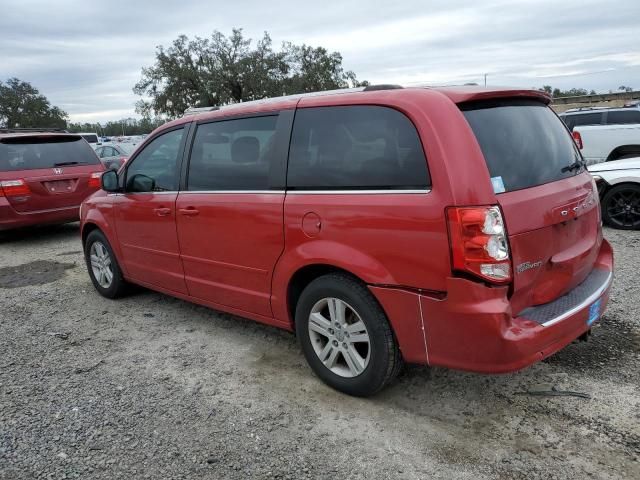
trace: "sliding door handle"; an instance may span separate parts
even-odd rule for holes
[[[166,207],[162,207],[158,208],[155,208],[154,211],[158,216],[166,216],[171,214],[171,209]]]
[[[199,214],[199,210],[193,207],[189,207],[187,208],[183,208],[179,209],[179,211],[182,215],[187,216],[196,216]]]

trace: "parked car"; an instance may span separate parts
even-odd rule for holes
[[[640,157],[638,157],[592,165],[589,169],[595,179],[601,199],[603,220],[609,226],[620,229],[640,229]]]
[[[24,130],[16,129],[0,129],[0,231],[31,225],[72,222],[79,220],[79,206],[86,197],[100,189],[100,176],[104,169],[94,152],[81,136],[53,130],[37,129]]]
[[[95,133],[88,133],[84,132],[86,133],[81,133],[77,134],[79,135],[87,141],[92,148],[97,148],[97,146],[102,145],[102,142],[100,137]]]
[[[606,161],[612,161],[625,158],[640,156],[640,106],[636,103],[632,103],[625,107],[617,108],[603,108],[599,107],[575,109],[569,110],[559,115],[573,133],[574,139],[581,150],[585,160],[589,165]]]
[[[249,102],[191,115],[168,123],[152,133],[119,172],[107,171],[102,178],[102,190],[83,202],[81,230],[89,276],[99,294],[112,299],[123,294],[129,281],[170,295],[296,332],[310,366],[325,383],[351,395],[371,395],[391,381],[404,361],[481,372],[515,371],[553,354],[579,337],[584,338],[607,304],[613,269],[612,249],[602,235],[598,195],[568,130],[548,106],[550,98],[540,91],[470,87],[428,88],[369,87]]]
[[[125,163],[137,145],[130,143],[119,143],[117,144],[107,145],[96,148],[96,153],[107,170],[108,169],[113,169],[117,170]]]

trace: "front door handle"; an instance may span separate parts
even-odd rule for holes
[[[155,208],[154,211],[158,216],[165,216],[170,215],[171,211],[171,209],[166,207],[161,207],[159,208]]]
[[[183,208],[179,209],[179,211],[182,215],[189,216],[196,216],[199,214],[199,210],[193,207],[188,207],[190,208]]]

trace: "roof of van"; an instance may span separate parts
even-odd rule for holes
[[[345,96],[344,101],[353,100],[361,95],[365,95],[372,101],[398,95],[403,97],[417,95],[424,95],[425,91],[437,92],[446,96],[456,104],[490,99],[509,98],[531,98],[547,104],[551,103],[551,98],[546,92],[533,89],[527,89],[504,87],[456,86],[428,87],[413,87],[405,88],[394,85],[374,85],[372,86],[323,91],[269,98],[227,105],[226,106],[197,108],[187,110],[184,116],[161,127],[177,125],[194,120],[202,120],[211,119],[229,114],[257,113],[293,108],[303,99],[324,99],[331,97]]]
[[[0,128],[0,141],[7,138],[37,137],[39,138],[48,137],[74,137],[81,138],[79,135],[67,132],[65,130],[53,129],[8,129]]]

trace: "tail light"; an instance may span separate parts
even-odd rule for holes
[[[30,187],[28,185],[23,179],[19,179],[17,180],[8,180],[0,181],[0,196],[11,197],[25,196],[29,196],[31,193]]]
[[[102,172],[93,172],[95,173],[91,173],[91,174],[88,181],[88,186],[92,188],[100,188],[101,186],[101,178]]]
[[[580,132],[576,131],[573,131],[572,134],[574,141],[578,147],[579,149],[583,149],[583,143]]]
[[[499,207],[495,206],[485,207],[452,207],[447,209],[447,213],[453,266],[454,271],[469,273],[490,282],[503,284],[511,281],[511,262],[504,222]]]

